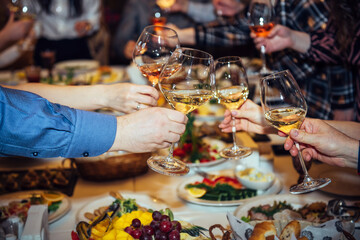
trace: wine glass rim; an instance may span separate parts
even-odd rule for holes
[[[166,30],[170,30],[168,31],[173,32],[174,36],[169,36],[172,37],[178,37],[178,36],[177,32],[173,29],[165,26],[151,25],[149,25],[145,27],[144,30],[145,31],[149,34],[154,36],[158,36],[158,35],[153,33],[149,31],[148,30],[148,29],[155,28],[161,28]]]
[[[291,78],[294,78],[290,71],[291,70],[286,69],[286,70],[279,71],[277,72],[271,73],[265,76],[260,78],[261,82],[262,80],[266,80],[274,78],[274,77],[279,75],[283,75],[284,73],[289,74],[293,77]]]
[[[202,59],[209,59],[209,58],[213,60],[214,59],[212,55],[209,53],[198,49],[185,47],[179,47],[176,51],[180,51],[181,49],[181,54],[182,54],[188,57]],[[192,51],[200,53],[208,56],[209,57],[194,56],[186,53],[182,50],[188,51]]]
[[[224,56],[219,58],[218,58],[214,61],[221,62],[233,62],[238,61],[242,62],[242,58],[238,56]]]

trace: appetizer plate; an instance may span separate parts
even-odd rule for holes
[[[33,194],[40,194],[44,191],[38,190],[33,190],[29,191],[18,192],[2,195],[0,197],[0,206],[8,205],[10,202],[15,201],[20,201],[24,199],[29,199],[32,193]],[[50,213],[48,217],[48,222],[49,224],[54,222],[61,218],[69,212],[71,208],[71,203],[69,197],[61,193],[58,193],[64,196],[61,203],[59,207],[56,211]]]
[[[54,66],[54,68],[57,72],[62,73],[68,73],[66,72],[70,69],[74,69],[74,73],[77,74],[84,73],[93,70],[97,69],[99,66],[99,62],[94,60],[68,60],[70,61],[65,61],[56,63]]]
[[[120,192],[121,194],[124,198],[128,198],[135,199],[137,204],[143,207],[144,207],[155,210],[159,210],[164,209],[168,207],[161,199],[147,195],[148,194],[142,193]],[[94,211],[95,210],[101,207],[111,205],[115,198],[114,198],[109,195],[105,195],[100,197],[99,198],[87,203],[77,212],[76,217],[76,222],[83,221],[90,221],[83,215],[87,212],[93,213]]]
[[[272,205],[274,204],[274,201],[285,201],[289,204],[290,204],[295,208],[299,208],[305,205],[305,204],[309,204],[313,202],[318,202],[320,201],[327,202],[327,199],[311,198],[305,195],[278,194],[280,195],[278,195],[258,196],[251,199],[251,200],[247,199],[245,200],[243,205],[239,206],[234,212],[234,216],[240,219],[245,216],[245,218],[248,214],[248,210],[249,210],[253,207],[254,207],[267,204]]]
[[[199,176],[194,176],[190,178],[178,185],[177,190],[177,195],[182,199],[188,202],[201,205],[210,206],[234,206],[241,205],[251,198],[242,199],[238,200],[224,201],[216,201],[206,200],[199,198],[194,197],[190,195],[185,187],[188,184],[203,180],[203,177]],[[275,176],[275,181],[271,187],[265,190],[257,190],[257,196],[263,197],[263,195],[277,194],[281,191],[283,186],[280,180]],[[221,176],[233,176],[233,170],[222,170],[220,171],[211,172],[208,174],[213,174]]]

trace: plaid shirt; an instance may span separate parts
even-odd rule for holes
[[[316,118],[327,119],[332,119],[332,109],[339,109],[352,108],[354,104],[354,89],[352,75],[345,66],[317,63],[308,59],[304,59],[298,52],[290,49],[286,49],[282,51],[275,52],[268,56],[268,63],[271,69],[280,71],[287,69],[291,71],[304,93],[309,107],[307,116]],[[325,2],[321,0],[278,0],[275,9],[278,23],[298,31],[309,32],[319,29],[325,29],[327,22],[328,7]],[[209,45],[214,46],[229,45],[233,46],[247,44],[252,40],[249,35],[250,31],[246,19],[239,16],[230,22],[224,20],[206,25],[200,25],[196,26],[196,40],[199,45]]]

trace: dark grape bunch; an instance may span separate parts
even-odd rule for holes
[[[180,222],[176,221],[171,221],[169,216],[161,214],[159,211],[154,211],[152,215],[153,220],[149,225],[143,226],[140,220],[136,218],[132,220],[132,225],[125,228],[125,232],[131,235],[134,239],[147,240],[180,240],[180,233],[182,228]]]

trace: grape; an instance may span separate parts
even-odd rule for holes
[[[148,226],[144,226],[143,229],[143,230],[145,234],[150,236],[154,235],[154,231],[152,227],[147,225]]]
[[[160,221],[162,214],[158,211],[154,211],[152,215],[152,218],[157,221]]]
[[[160,230],[165,233],[166,233],[170,232],[172,225],[170,221],[162,221],[160,224]]]
[[[168,240],[168,238],[166,234],[160,231],[159,231],[156,236],[155,239],[158,240]]]
[[[172,223],[172,229],[177,230],[179,233],[181,231],[182,227],[180,222],[173,220],[175,221],[170,222]]]
[[[160,222],[158,221],[153,220],[150,224],[150,226],[154,229],[152,230],[156,230],[159,229],[160,225]]]
[[[136,218],[132,220],[132,224],[131,225],[135,228],[139,228],[141,225],[141,221],[138,219]]]
[[[152,240],[152,236],[151,236],[144,234],[140,237],[140,240]]]
[[[180,240],[180,235],[179,231],[175,230],[172,230],[169,234],[168,236],[169,240]]]
[[[165,215],[162,215],[160,221],[170,221],[170,220],[169,216]]]
[[[127,227],[123,230],[126,232],[131,235],[132,235],[133,229],[131,227]]]
[[[142,233],[140,229],[135,229],[132,231],[132,235],[131,236],[136,239],[139,239],[141,237]]]

